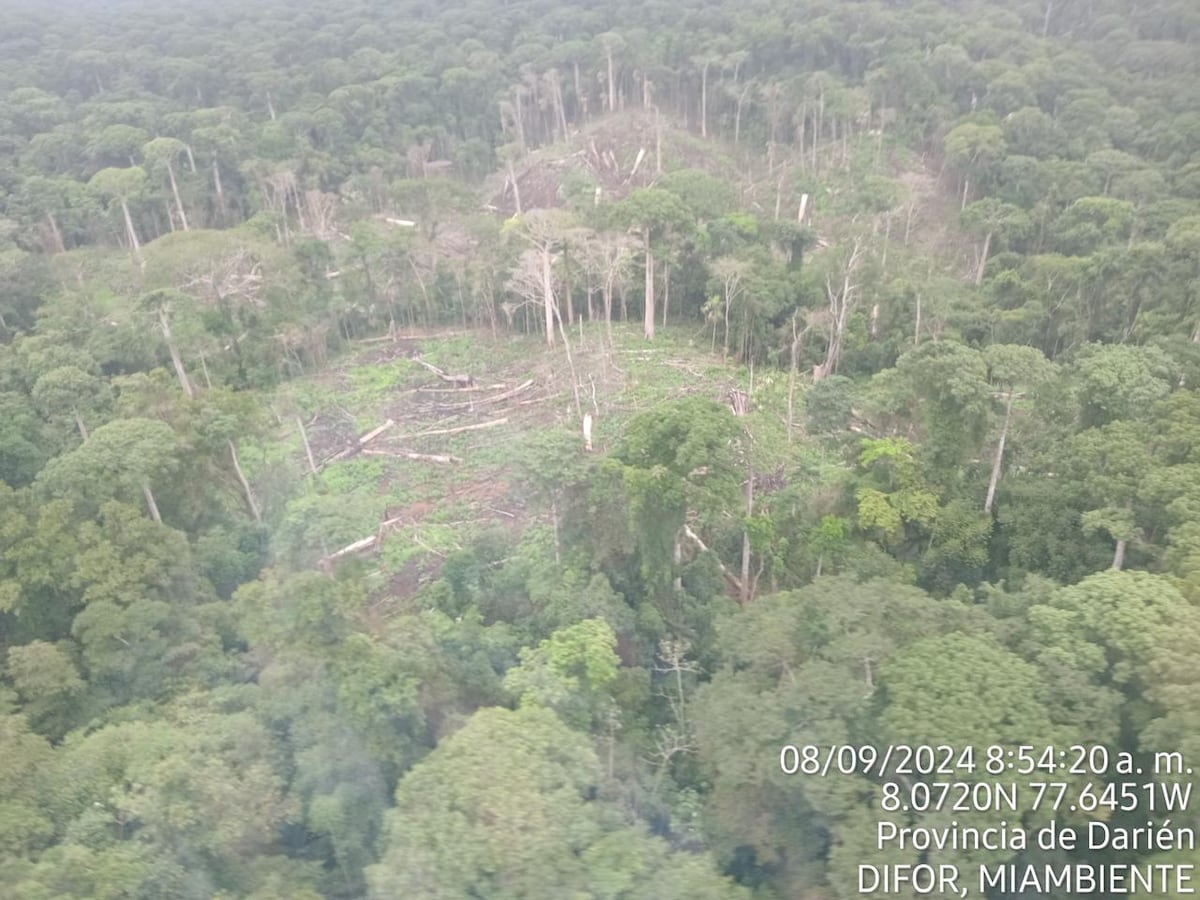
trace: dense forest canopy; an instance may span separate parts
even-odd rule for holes
[[[952,777],[983,797],[1014,780],[983,765],[985,753],[1082,746],[1142,768],[1152,791],[1192,779],[1155,766],[1159,751],[1199,761],[1200,519],[1200,8],[1191,0],[752,0],[743,3],[397,2],[178,4],[154,0],[56,5],[0,0],[0,897],[291,900],[375,898],[820,899],[859,896],[862,864],[953,865],[974,893],[1004,897],[967,876],[983,866],[1196,865],[1194,810],[1112,802],[1131,776],[1107,764],[1058,776],[1074,805],[955,810],[886,806],[947,778],[923,771],[902,780],[857,764],[828,778],[808,777],[811,748],[945,745],[979,754]],[[881,821],[915,828],[1116,829],[1169,820],[1194,846],[941,848],[882,841]]]

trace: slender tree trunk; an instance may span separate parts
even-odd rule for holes
[[[65,246],[59,226],[53,213],[47,213],[46,217],[51,230],[57,252],[65,252]]]
[[[181,224],[184,231],[190,230],[185,210],[178,189],[177,182],[172,163],[167,159],[167,167],[170,184],[180,218]]]
[[[654,263],[650,238],[650,231],[648,226],[645,233],[645,298],[644,321],[644,332],[646,340],[652,340],[655,334]]]
[[[976,273],[975,282],[976,287],[981,286],[984,276],[986,264],[988,260],[993,233],[990,230],[985,237]]]
[[[236,474],[245,494],[247,501],[256,522],[261,525],[261,512],[250,485],[240,465],[235,446],[232,440],[228,440],[228,446]]]
[[[85,442],[88,438],[89,434],[84,422],[77,408],[71,409],[81,437]]]
[[[547,346],[554,346],[554,298],[551,274],[551,261],[550,246],[547,242],[540,247],[542,262],[542,282],[546,337]]]
[[[577,413],[582,420],[583,413],[579,390],[579,380],[573,360],[569,337],[563,326],[562,318],[555,303],[554,311],[568,364],[568,368],[571,376],[573,395]]]
[[[575,318],[574,311],[574,301],[573,287],[571,277],[571,268],[569,254],[569,246],[564,242],[563,255],[564,297],[564,304],[567,314],[567,324],[569,328],[574,325]]]
[[[168,314],[165,309],[159,309],[159,322],[161,331],[168,348],[172,363],[181,386],[186,396],[191,400],[195,397],[194,389],[187,374],[180,354],[172,339]]]
[[[682,564],[682,544],[679,531],[677,531],[674,538],[673,546],[672,559],[676,573],[673,584],[674,589],[677,593],[682,590],[682,579],[680,571]]]
[[[789,444],[793,441],[794,406],[794,400],[797,377],[798,355],[800,340],[796,327],[795,314],[791,321],[793,339],[791,344],[787,408],[787,435]]]
[[[748,524],[743,533],[740,591],[740,604],[745,607],[751,600],[751,582],[750,575],[751,553],[751,545]],[[753,516],[754,488],[754,474],[752,464],[748,462],[749,474],[747,488],[747,521]]]
[[[611,50],[608,50],[607,55],[608,104],[608,109],[610,113],[615,111],[616,107],[616,93],[614,71],[614,60]]]
[[[1123,567],[1127,544],[1127,540],[1123,538],[1116,540],[1114,556],[1111,568],[1120,571]]]
[[[553,76],[553,81],[552,86],[554,93],[559,116],[559,123],[562,131],[562,135],[564,142],[568,139],[568,125],[565,113],[565,103],[559,71],[555,70]]]
[[[143,262],[140,243],[137,236],[126,200],[122,197],[120,201],[131,249],[139,262]]]
[[[307,436],[306,429],[301,418],[298,415],[295,420],[302,439],[310,472],[315,475],[318,471],[310,444]]]
[[[610,350],[613,345],[612,331],[613,297],[613,286],[611,277],[606,276],[602,292],[602,299],[604,310],[604,318],[606,337]]]
[[[509,179],[513,189],[515,206],[517,215],[522,215],[522,208],[519,185],[512,165],[510,161],[508,168]]]
[[[733,114],[733,146],[737,146],[742,138],[742,103],[745,101],[746,93],[750,88],[745,88],[738,96],[738,100],[737,107]]]
[[[662,137],[659,110],[656,104],[655,109],[655,142],[656,164],[656,174],[663,174],[662,163]]]
[[[702,82],[701,105],[701,133],[702,137],[707,138],[707,75],[709,65],[706,61],[702,67]]]
[[[153,521],[157,523],[162,523],[162,518],[156,502],[148,483],[143,483],[142,488],[143,494],[150,514]]]
[[[729,324],[732,299],[729,282],[726,280],[725,291],[724,316],[723,349],[722,361],[726,362],[728,357],[730,329]]]
[[[670,287],[670,275],[671,271],[669,263],[665,265],[664,276],[664,299],[662,321],[662,327],[666,329],[669,309]]]
[[[189,163],[190,170],[193,175],[197,174],[197,170],[194,153],[190,145],[185,144],[185,148]]]
[[[587,103],[582,91],[579,62],[577,60],[573,62],[573,68],[574,84],[577,107],[575,111],[577,119],[580,118],[585,122],[587,121]]]
[[[996,491],[1001,474],[1003,458],[1010,421],[1013,402],[1013,391],[1009,390],[1006,400],[1005,416],[995,454],[984,507],[985,513],[991,513]]]
[[[221,179],[218,162],[215,158],[212,165],[215,191],[217,196],[218,206],[218,215],[220,223],[224,224],[227,211],[226,202]]]

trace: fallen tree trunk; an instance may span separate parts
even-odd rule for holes
[[[359,438],[358,439],[358,446],[362,447],[396,424],[392,419],[388,419],[381,425]]]
[[[517,387],[507,390],[495,395],[452,404],[439,404],[439,408],[448,410],[459,409],[464,409],[484,404],[489,404],[512,398],[524,392],[534,385],[534,379],[529,379]]]
[[[464,387],[469,387],[474,385],[474,380],[472,376],[468,374],[450,374],[439,368],[422,360],[418,357],[414,357],[414,361],[439,377],[442,381]]]
[[[717,556],[686,523],[683,527],[684,534],[697,545],[702,551],[711,552],[721,572],[738,590],[740,595],[742,587],[742,583],[721,561]]]
[[[332,561],[347,555],[363,550],[373,548],[379,540],[379,535],[377,534],[354,542],[333,553],[325,559],[328,561]]]
[[[413,392],[426,393],[454,393],[477,392],[493,390],[502,390],[508,387],[506,383],[491,385],[467,387],[449,388],[417,387]]]
[[[418,437],[440,435],[448,435],[477,430],[487,429],[507,424],[509,419],[505,417],[496,420],[475,424],[446,429],[439,429],[429,430],[415,434],[414,437]]]
[[[451,455],[426,454],[409,451],[369,450],[363,450],[363,455],[383,456],[444,464],[457,464],[462,462],[461,458]]]
[[[322,461],[320,465],[314,469],[314,473],[329,464],[352,456],[362,451],[366,444],[373,440],[396,424],[392,419],[388,419],[381,425],[360,437],[356,438],[354,443],[344,449]]]

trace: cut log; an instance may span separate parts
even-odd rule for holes
[[[330,555],[326,560],[331,561],[359,551],[374,548],[380,537],[376,534],[354,542],[339,550]]]
[[[424,454],[410,451],[372,450],[368,449],[363,451],[363,455],[392,457],[443,464],[457,464],[462,462],[461,458],[452,455]]]
[[[393,420],[388,419],[381,425],[359,438],[358,437],[358,444],[360,448],[370,442],[390,428],[395,424]]]
[[[425,393],[455,393],[478,392],[493,390],[503,390],[509,386],[505,383],[489,385],[479,385],[471,387],[447,388],[419,387],[413,390],[414,392]]]
[[[335,454],[323,460],[314,472],[331,463],[353,456],[362,451],[365,445],[395,425],[393,420],[389,419],[381,425],[356,439],[354,443]]]
[[[532,378],[515,387],[494,395],[454,404],[440,404],[439,408],[447,410],[464,409],[485,404],[489,404],[512,398],[528,390],[534,383]]]
[[[440,429],[428,430],[412,436],[416,437],[442,435],[448,435],[477,430],[487,429],[507,424],[509,419],[505,417],[496,420],[475,424],[446,429]]]

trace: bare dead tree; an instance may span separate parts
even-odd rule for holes
[[[850,317],[858,302],[860,284],[855,280],[865,254],[865,240],[860,236],[855,236],[836,280],[833,271],[826,274],[829,336],[825,361],[814,367],[813,376],[814,382],[836,373]]]

